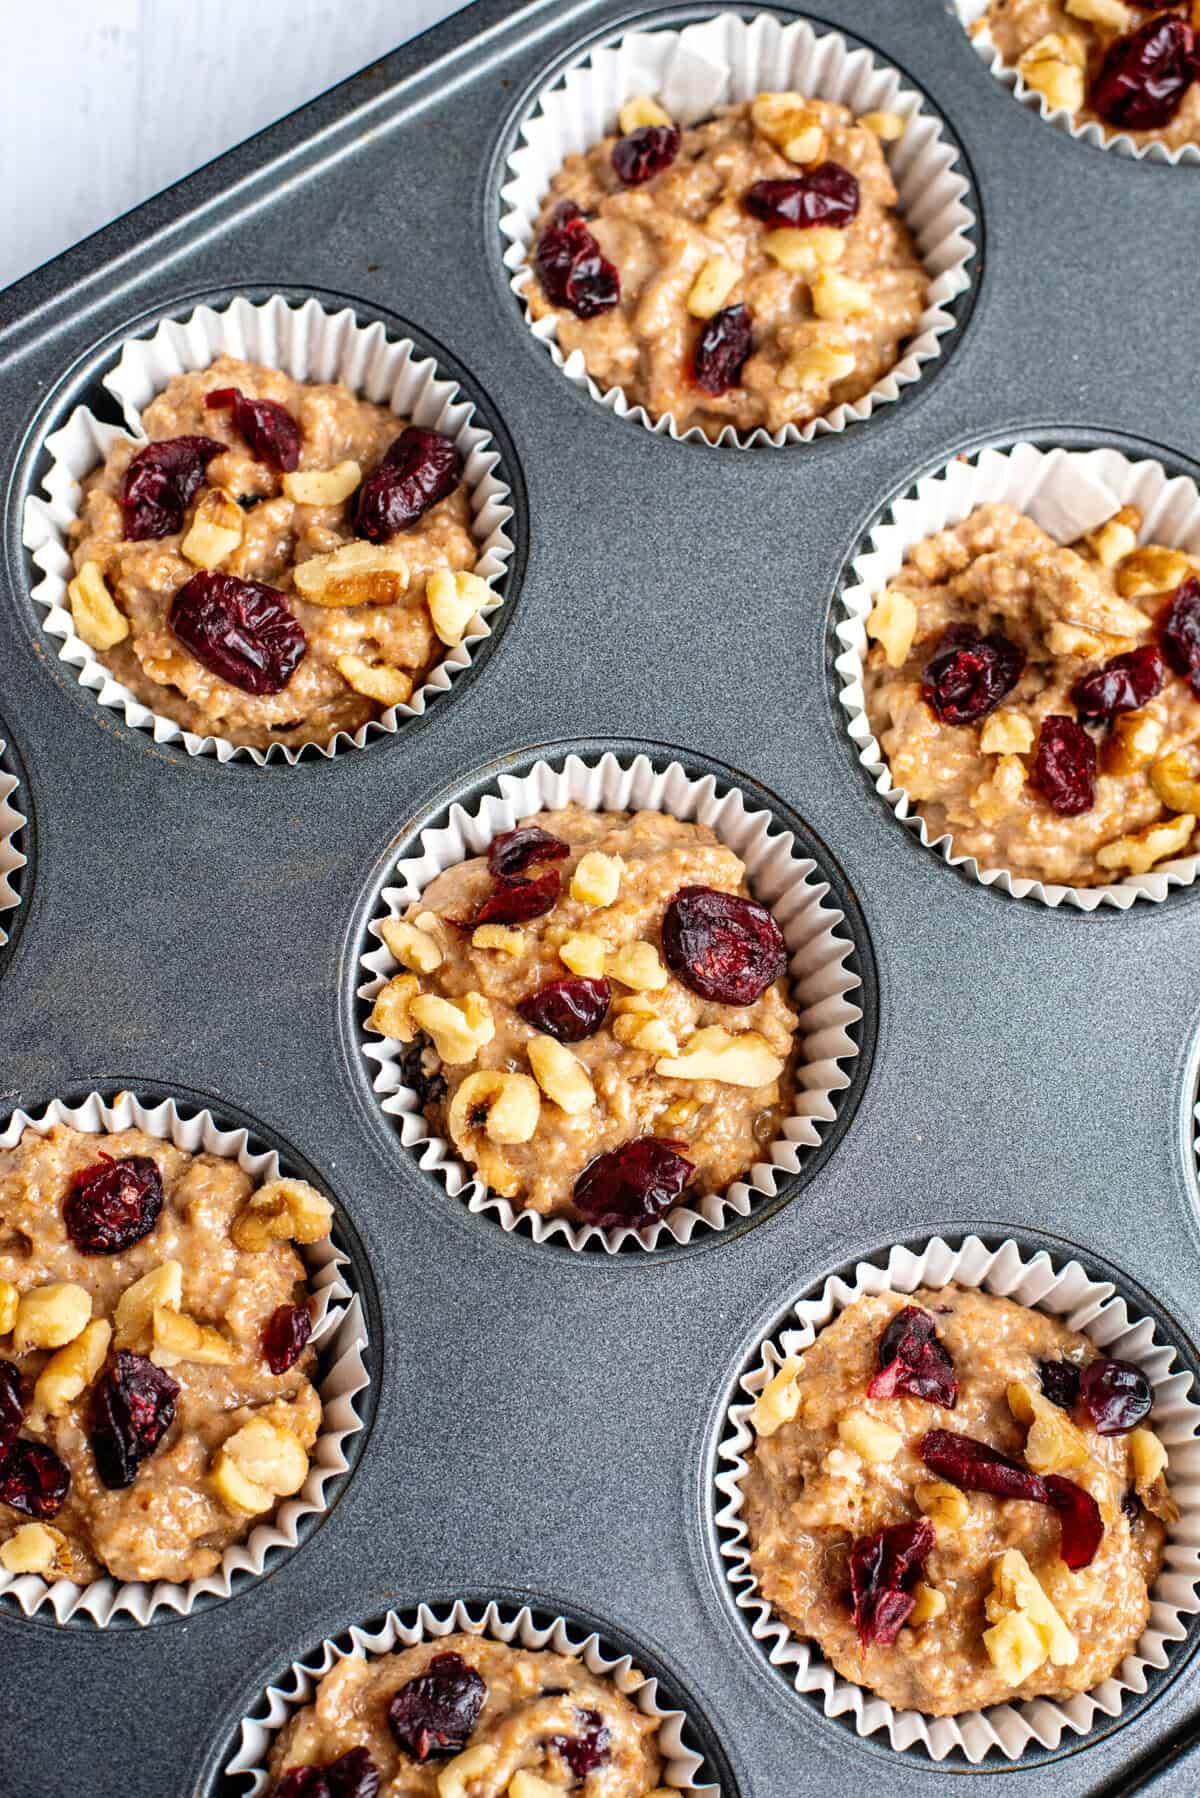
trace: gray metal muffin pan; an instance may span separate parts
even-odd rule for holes
[[[815,17],[867,41],[925,92],[960,144],[977,218],[973,284],[936,370],[867,422],[797,449],[743,454],[669,442],[608,414],[557,372],[507,290],[496,223],[499,170],[531,91],[582,43],[638,18],[694,16],[597,0],[482,1],[0,296],[4,604],[0,608],[0,709],[27,816],[22,898],[0,957],[0,1113],[92,1087],[175,1093],[253,1127],[334,1194],[370,1313],[373,1383],[353,1468],[318,1526],[227,1601],[138,1628],[65,1627],[0,1606],[5,1702],[0,1781],[5,1798],[219,1793],[238,1719],[290,1662],[354,1622],[425,1599],[493,1595],[589,1619],[664,1678],[729,1798],[823,1798],[862,1786],[949,1793],[964,1774],[986,1793],[1195,1792],[1195,1766],[1150,1772],[1200,1707],[1193,1638],[1119,1719],[1057,1753],[970,1769],[858,1740],[785,1686],[722,1594],[708,1481],[721,1404],[752,1345],[794,1295],[881,1246],[969,1228],[1077,1254],[1146,1295],[1191,1366],[1200,1325],[1200,1222],[1190,1129],[1200,1005],[1194,970],[1200,899],[1195,887],[1124,915],[1056,913],[973,885],[919,846],[868,786],[847,739],[830,664],[830,608],[848,557],[888,500],[962,449],[1020,438],[1129,444],[1197,474],[1200,385],[1187,306],[1195,274],[1196,171],[1135,164],[1052,131],[991,77],[940,0],[822,0]],[[773,1206],[684,1250],[611,1257],[557,1252],[470,1216],[408,1157],[364,1090],[352,1032],[357,947],[383,859],[445,804],[540,744],[595,747],[673,744],[686,760],[762,786],[816,834],[858,940],[865,1004],[860,1055],[832,1136]],[[81,689],[36,619],[19,523],[48,431],[81,397],[112,410],[96,380],[122,337],[208,293],[330,292],[433,347],[497,429],[518,512],[504,629],[475,670],[395,738],[299,767],[219,766],[155,744]]]

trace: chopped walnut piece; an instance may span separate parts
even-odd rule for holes
[[[880,642],[889,667],[894,668],[902,667],[910,654],[917,627],[917,614],[916,607],[911,597],[898,588],[888,587],[879,595],[866,621],[865,629],[868,638]]]
[[[1068,14],[1112,32],[1124,33],[1132,29],[1138,16],[1120,0],[1065,0],[1065,7]]]
[[[289,1177],[282,1177],[266,1183],[253,1194],[232,1225],[230,1234],[237,1247],[253,1251],[264,1250],[272,1240],[290,1240],[298,1244],[313,1243],[329,1235],[333,1220],[333,1205],[307,1181]]]
[[[586,1068],[567,1047],[550,1036],[537,1035],[528,1044],[529,1061],[538,1084],[549,1099],[568,1115],[579,1115],[590,1110],[595,1105],[595,1091]]]
[[[839,320],[864,315],[871,311],[874,303],[870,287],[864,283],[832,269],[826,269],[818,273],[811,282],[811,299],[816,316],[830,320]]]
[[[590,933],[583,932],[570,935],[559,947],[559,957],[571,972],[582,977],[598,979],[604,975],[608,950],[608,944],[604,938]]]
[[[832,387],[852,373],[856,365],[854,354],[843,342],[816,344],[802,351],[784,366],[778,378],[786,388]]]
[[[825,138],[820,111],[801,94],[793,92],[762,92],[753,100],[749,115],[755,128],[790,161],[800,165],[816,162],[824,152]]]
[[[211,1477],[218,1495],[231,1510],[256,1514],[271,1508],[277,1498],[298,1492],[308,1474],[308,1456],[301,1442],[288,1428],[257,1415],[228,1438],[215,1457]]]
[[[67,591],[72,617],[77,634],[88,647],[98,652],[108,651],[129,636],[129,623],[114,601],[98,564],[88,560],[69,584]]]
[[[734,1036],[720,1026],[709,1026],[694,1033],[678,1056],[661,1058],[656,1064],[656,1072],[663,1077],[691,1080],[711,1080],[748,1088],[764,1087],[777,1080],[783,1072],[786,1063],[772,1051],[764,1038],[754,1031]]]
[[[219,488],[212,488],[203,495],[196,508],[191,526],[179,545],[181,555],[198,568],[208,571],[219,568],[241,545],[244,531],[244,515],[233,496]]]
[[[367,1019],[367,1027],[393,1040],[408,1043],[414,1040],[416,1028],[410,1014],[411,1002],[421,991],[419,981],[413,973],[395,976],[389,980],[376,996],[372,1010]]]
[[[540,1113],[540,1097],[537,1084],[527,1075],[494,1069],[476,1071],[463,1079],[454,1095],[449,1112],[449,1127],[453,1141],[462,1146],[480,1129],[496,1144],[518,1144],[530,1141],[536,1132]]]
[[[469,992],[459,1004],[434,994],[419,994],[409,1002],[408,1011],[410,1018],[432,1038],[439,1057],[448,1065],[465,1065],[474,1060],[479,1050],[492,1040],[496,1032],[489,1003],[479,992]]]
[[[281,484],[284,494],[295,503],[321,507],[340,505],[356,490],[362,480],[362,471],[358,462],[347,458],[330,469],[286,472],[282,475]]]
[[[15,1285],[6,1280],[0,1279],[0,1335],[9,1334],[15,1325],[19,1302],[19,1292]]]
[[[1128,774],[1152,762],[1160,749],[1164,734],[1164,727],[1159,720],[1143,711],[1120,713],[1114,721],[1111,734],[1101,751],[1102,766],[1105,772],[1115,774]]]
[[[837,1427],[838,1436],[845,1445],[858,1453],[863,1460],[871,1464],[887,1464],[895,1459],[903,1444],[901,1433],[881,1420],[865,1412],[850,1412],[839,1420]]]
[[[1177,587],[1194,572],[1192,561],[1182,552],[1160,545],[1148,545],[1124,557],[1118,565],[1115,578],[1118,592],[1128,601],[1147,594],[1165,593]]]
[[[527,946],[527,938],[521,930],[499,924],[484,924],[473,931],[471,939],[472,947],[501,952],[513,957],[522,956]]]
[[[92,1298],[85,1288],[73,1282],[50,1282],[23,1292],[20,1297],[13,1333],[13,1351],[19,1355],[37,1349],[58,1349],[71,1342],[83,1331],[92,1314]]]
[[[1085,79],[1086,52],[1082,41],[1073,35],[1052,32],[1038,40],[1019,58],[1017,68],[1027,86],[1044,97],[1055,110],[1078,111],[1084,103],[1086,90]]]
[[[1014,1381],[1007,1388],[1008,1405],[1017,1421],[1030,1426],[1025,1446],[1025,1461],[1037,1473],[1054,1473],[1084,1465],[1088,1458],[1088,1444],[1082,1433],[1066,1414],[1032,1386],[1022,1381]]]
[[[907,1620],[908,1627],[918,1627],[941,1616],[948,1608],[945,1593],[919,1580],[913,1589],[915,1604]]]
[[[613,904],[618,895],[623,866],[619,857],[610,856],[598,851],[590,851],[581,858],[573,873],[570,885],[571,897],[595,909],[605,908]]]
[[[1084,541],[1103,567],[1112,568],[1136,549],[1138,535],[1142,522],[1142,515],[1136,508],[1127,506],[1122,508],[1100,526],[1087,535]]]
[[[608,954],[605,968],[609,977],[640,992],[659,991],[666,987],[668,980],[667,971],[655,946],[647,942],[639,941],[626,944]]]
[[[964,1492],[946,1481],[932,1480],[918,1483],[914,1490],[914,1497],[919,1508],[937,1528],[958,1529],[966,1522],[969,1515],[969,1500]]]
[[[1096,861],[1101,868],[1114,871],[1126,870],[1131,874],[1139,875],[1147,872],[1159,862],[1180,854],[1188,844],[1197,820],[1190,814],[1156,823],[1135,834],[1119,838],[1096,849]]]
[[[619,130],[622,135],[629,135],[640,129],[657,126],[670,126],[673,122],[670,116],[656,100],[648,95],[637,95],[625,102],[619,111],[618,120]]]
[[[988,1618],[997,1624],[1010,1614],[1019,1614],[1027,1619],[1036,1631],[1043,1650],[1042,1661],[1048,1657],[1055,1666],[1069,1666],[1077,1660],[1079,1651],[1078,1641],[1069,1629],[1021,1552],[1014,1549],[1001,1554],[993,1567],[993,1589],[984,1606]]]
[[[159,1306],[153,1313],[151,1360],[160,1367],[169,1368],[181,1362],[215,1365],[229,1364],[235,1358],[232,1346],[214,1327],[196,1324],[194,1319],[175,1309]]]
[[[125,1289],[117,1302],[113,1318],[115,1347],[120,1348],[140,1348],[149,1344],[155,1310],[160,1307],[178,1308],[182,1298],[182,1264],[178,1259],[170,1258],[155,1266]]]
[[[859,126],[869,130],[884,142],[896,142],[903,136],[907,126],[907,121],[903,115],[890,111],[873,111],[860,116],[857,121]]]
[[[687,299],[687,310],[692,316],[702,320],[711,318],[722,309],[741,277],[741,266],[727,255],[720,254],[709,257],[701,267],[694,280]]]
[[[1156,794],[1172,812],[1200,816],[1200,782],[1193,772],[1187,756],[1182,750],[1176,750],[1156,760],[1150,770],[1150,782]]]
[[[1026,1614],[1020,1611],[1010,1611],[1005,1613],[989,1628],[984,1630],[982,1638],[989,1659],[1006,1684],[1014,1688],[1023,1684],[1046,1660],[1048,1651],[1043,1637]]]
[[[1170,1495],[1166,1480],[1167,1452],[1161,1441],[1153,1431],[1144,1427],[1133,1430],[1128,1438],[1130,1459],[1136,1494],[1146,1509],[1169,1526],[1179,1521],[1180,1511]]]
[[[389,605],[404,597],[409,586],[410,568],[407,553],[403,547],[395,544],[383,545],[354,540],[329,554],[315,556],[296,565],[293,575],[295,589],[302,599],[319,606],[343,608],[371,605]]]
[[[36,1573],[49,1580],[71,1576],[73,1557],[69,1541],[59,1530],[41,1522],[30,1522],[20,1526],[0,1546],[0,1563],[7,1572],[14,1574]]]
[[[107,1319],[93,1318],[72,1341],[56,1351],[44,1365],[36,1380],[34,1390],[34,1409],[50,1417],[61,1416],[68,1407],[96,1378],[104,1364],[113,1332]]]
[[[466,634],[472,618],[490,603],[494,595],[484,579],[476,573],[439,569],[430,574],[426,581],[425,596],[434,628],[440,640],[449,647],[457,646]]]
[[[493,1767],[498,1758],[499,1750],[491,1743],[479,1743],[468,1747],[451,1759],[437,1775],[437,1798],[470,1798],[470,1786]]]
[[[762,240],[762,247],[769,256],[788,272],[811,275],[842,260],[845,252],[845,233],[832,226],[794,227],[785,226],[766,233]]]
[[[788,1357],[758,1395],[748,1420],[757,1436],[764,1439],[774,1434],[786,1423],[794,1418],[799,1407],[800,1391],[798,1377],[802,1364],[798,1357]]]
[[[414,684],[411,676],[402,670],[383,663],[370,663],[355,654],[342,654],[335,658],[336,668],[351,688],[362,695],[386,707],[406,704],[411,696]]]
[[[434,935],[414,923],[399,919],[388,918],[382,921],[379,928],[385,944],[402,967],[420,973],[431,973],[443,963],[443,952]]]
[[[1032,720],[1022,714],[999,709],[984,720],[979,747],[984,754],[1018,755],[1030,752],[1034,744],[1034,728]]]

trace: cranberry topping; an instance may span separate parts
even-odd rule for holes
[[[1162,653],[1154,645],[1145,645],[1132,651],[1113,657],[1099,668],[1081,677],[1072,688],[1071,697],[1083,724],[1109,724],[1118,713],[1139,709],[1161,692],[1166,674]]]
[[[623,1227],[639,1228],[661,1217],[676,1202],[694,1171],[694,1165],[679,1152],[683,1145],[670,1140],[648,1136],[630,1141],[593,1159],[576,1178],[573,1202],[586,1221],[603,1229]]]
[[[1042,720],[1034,763],[1036,783],[1052,809],[1060,815],[1074,816],[1088,811],[1094,804],[1097,767],[1096,745],[1080,724],[1066,715],[1050,715]]]
[[[516,923],[528,921],[543,915],[553,909],[561,891],[561,878],[557,870],[551,869],[531,880],[505,881],[486,899],[473,919],[463,923],[448,919],[459,928],[471,930],[485,923]]]
[[[641,185],[667,168],[676,158],[680,145],[680,131],[674,125],[645,126],[617,140],[611,154],[612,167],[624,186]]]
[[[16,1439],[26,1414],[26,1409],[21,1395],[19,1370],[15,1364],[6,1360],[0,1360],[0,1464],[4,1460]]]
[[[577,1780],[585,1781],[591,1772],[611,1759],[611,1732],[599,1713],[590,1709],[576,1712],[580,1728],[579,1733],[573,1736],[555,1736],[550,1739],[550,1746],[561,1756]]]
[[[1080,1364],[1064,1359],[1053,1361],[1039,1359],[1037,1363],[1039,1380],[1043,1392],[1048,1399],[1061,1409],[1068,1411],[1074,1408],[1079,1398],[1081,1370]]]
[[[255,457],[282,472],[294,471],[298,466],[302,435],[298,422],[282,404],[273,401],[247,398],[235,386],[211,391],[205,397],[206,409],[232,410],[235,427],[245,439]]]
[[[782,932],[768,910],[751,899],[703,886],[686,886],[678,890],[666,908],[661,931],[663,954],[668,967],[692,992],[713,1002],[739,1006],[751,1006],[786,969],[787,951]]]
[[[1104,1529],[1095,1500],[1082,1488],[1059,1475],[1040,1476],[977,1439],[937,1429],[924,1435],[917,1448],[923,1462],[936,1474],[965,1490],[1048,1505],[1060,1515],[1061,1555],[1068,1566],[1074,1569],[1087,1565],[1094,1556]]]
[[[744,195],[744,204],[751,215],[773,228],[805,228],[813,226],[847,227],[857,218],[860,202],[859,182],[850,171],[834,161],[826,161],[811,168],[801,177],[758,181]]]
[[[272,1798],[376,1798],[380,1787],[380,1774],[366,1748],[361,1746],[351,1750],[326,1766],[298,1766],[288,1769],[274,1789]]]
[[[537,826],[526,826],[500,834],[492,840],[488,850],[487,860],[489,871],[496,880],[509,881],[523,875],[532,864],[544,861],[560,860],[570,854],[569,845]]]
[[[849,1564],[853,1620],[862,1646],[891,1646],[916,1603],[911,1590],[936,1542],[935,1528],[926,1518],[916,1522],[898,1524],[856,1540],[851,1548]]]
[[[99,1162],[79,1172],[63,1206],[66,1231],[75,1247],[85,1254],[116,1254],[136,1244],[153,1229],[163,1205],[163,1188],[159,1169],[152,1157],[141,1155],[128,1156],[117,1160],[103,1153]]]
[[[19,1439],[12,1446],[0,1467],[0,1502],[28,1516],[43,1521],[55,1517],[65,1501],[71,1484],[69,1471],[54,1450],[47,1444]]]
[[[129,461],[118,492],[124,520],[124,535],[127,540],[159,539],[181,531],[186,509],[202,482],[208,463],[227,448],[223,443],[200,434],[150,443]]]
[[[519,1002],[517,1009],[527,1023],[562,1042],[576,1042],[594,1034],[601,1027],[609,1008],[612,993],[607,979],[575,977],[548,982]]]
[[[386,541],[413,524],[455,489],[463,474],[463,458],[454,441],[438,432],[410,425],[391,443],[378,466],[360,485],[354,524],[358,535],[378,544]]]
[[[201,572],[192,577],[176,594],[169,616],[170,627],[183,646],[214,674],[240,690],[255,695],[273,695],[284,688],[307,651],[307,636],[281,593],[268,585],[216,572]]]
[[[1079,1385],[1080,1400],[1098,1433],[1106,1436],[1126,1433],[1141,1423],[1152,1410],[1153,1396],[1150,1381],[1142,1369],[1126,1361],[1113,1358],[1096,1358],[1082,1369]]]
[[[432,1046],[428,1038],[420,1036],[405,1048],[400,1057],[400,1069],[403,1082],[416,1093],[420,1105],[425,1108],[442,1100],[448,1091],[447,1083],[438,1066],[426,1067],[426,1055],[431,1052]]]
[[[870,1398],[888,1398],[898,1394],[907,1394],[953,1409],[958,1398],[958,1384],[952,1360],[936,1335],[934,1319],[927,1311],[915,1306],[907,1306],[897,1313],[882,1334],[878,1348],[879,1370],[868,1384],[867,1393]]]
[[[100,1478],[108,1489],[122,1489],[132,1484],[140,1464],[156,1450],[174,1419],[180,1385],[164,1370],[156,1366],[148,1357],[126,1350],[117,1351],[114,1366],[99,1381],[93,1391],[91,1444]]]
[[[1200,62],[1194,30],[1185,20],[1175,15],[1151,18],[1135,32],[1116,38],[1105,54],[1091,89],[1090,102],[1093,110],[1111,126],[1130,130],[1149,130],[1167,125],[1175,116],[1191,83],[1200,75]]]
[[[984,636],[973,626],[953,626],[944,633],[924,673],[923,696],[941,722],[956,726],[974,723],[991,713],[1016,686],[1025,668],[1025,653],[999,631]]]
[[[695,384],[711,395],[718,396],[739,385],[743,367],[755,346],[750,316],[744,305],[738,304],[717,312],[705,323],[694,352],[692,373]]]
[[[311,1335],[312,1324],[308,1309],[302,1305],[281,1305],[271,1314],[263,1329],[263,1354],[271,1372],[278,1376],[288,1371],[300,1357]]]
[[[572,201],[564,201],[557,206],[537,245],[534,261],[536,272],[543,288],[552,304],[566,307],[581,319],[588,319],[616,306],[620,296],[620,279],[616,267],[605,258],[580,209]]]
[[[399,1746],[419,1762],[455,1755],[466,1745],[487,1696],[487,1686],[481,1675],[458,1654],[450,1652],[434,1656],[425,1672],[408,1681],[391,1698],[387,1711],[389,1725]]]
[[[1105,1532],[1098,1502],[1083,1488],[1074,1482],[1059,1475],[1051,1474],[1045,1480],[1050,1503],[1060,1517],[1060,1555],[1069,1569],[1076,1570],[1091,1564]]]
[[[1191,576],[1175,589],[1163,619],[1161,634],[1162,647],[1167,660],[1174,671],[1188,679],[1195,695],[1200,698],[1200,578]]]

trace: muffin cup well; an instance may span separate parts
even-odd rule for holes
[[[599,1637],[560,1617],[539,1624],[528,1606],[519,1609],[494,1602],[479,1606],[460,1600],[450,1605],[419,1605],[410,1623],[390,1609],[377,1626],[354,1626],[337,1638],[326,1638],[312,1655],[293,1663],[279,1684],[267,1687],[264,1704],[241,1720],[239,1749],[225,1769],[225,1776],[248,1778],[247,1798],[257,1798],[269,1788],[266,1763],[274,1737],[295,1710],[308,1703],[319,1680],[340,1660],[352,1655],[384,1655],[461,1632],[485,1636],[511,1646],[579,1656],[592,1674],[605,1677],[644,1714],[658,1719],[657,1744],[665,1765],[664,1782],[691,1798],[721,1798],[717,1785],[696,1782],[706,1772],[702,1760],[685,1744],[686,1713],[660,1704],[657,1679],[643,1675],[629,1655],[614,1657],[606,1653]]]
[[[894,1247],[883,1262],[858,1262],[851,1280],[831,1276],[816,1297],[796,1302],[787,1322],[762,1343],[761,1353],[738,1382],[738,1398],[727,1410],[718,1456],[716,1530],[733,1601],[772,1664],[785,1672],[799,1692],[819,1695],[827,1718],[849,1714],[860,1737],[885,1729],[896,1750],[918,1745],[939,1761],[955,1750],[975,1764],[994,1750],[1013,1760],[1033,1743],[1054,1751],[1067,1731],[1083,1736],[1103,1717],[1117,1717],[1128,1694],[1145,1694],[1149,1671],[1167,1667],[1170,1646],[1186,1639],[1189,1620],[1200,1608],[1200,1408],[1189,1395],[1193,1375],[1177,1366],[1176,1351],[1158,1336],[1153,1320],[1134,1311],[1110,1282],[1093,1280],[1074,1259],[1058,1266],[1045,1251],[1030,1254],[1011,1239],[994,1246],[968,1235],[957,1248],[937,1236],[918,1250]],[[762,1595],[750,1565],[749,1534],[742,1513],[742,1487],[753,1434],[748,1421],[755,1398],[785,1359],[806,1349],[823,1327],[861,1295],[947,1285],[951,1281],[1002,1296],[1062,1318],[1069,1328],[1086,1334],[1104,1353],[1136,1362],[1148,1374],[1154,1393],[1153,1425],[1169,1454],[1168,1478],[1182,1518],[1168,1533],[1162,1570],[1151,1591],[1150,1619],[1136,1651],[1099,1687],[1061,1702],[1044,1698],[936,1719],[915,1711],[898,1711],[877,1695],[838,1676],[813,1643],[795,1636]]]
[[[19,905],[20,895],[11,879],[26,863],[26,857],[17,846],[15,838],[27,821],[15,804],[18,786],[17,778],[0,766],[0,916]],[[0,920],[0,947],[8,941],[7,933]],[[0,755],[5,750],[4,739],[0,737]]]
[[[619,417],[633,419],[654,433],[719,445],[780,447],[843,431],[852,421],[868,418],[876,407],[893,401],[942,354],[943,341],[957,322],[947,307],[970,283],[973,216],[964,201],[970,189],[957,164],[958,153],[920,94],[903,86],[899,74],[832,31],[818,32],[803,19],[786,26],[764,12],[749,20],[731,12],[676,30],[650,28],[629,32],[612,45],[594,49],[541,91],[520,128],[519,141],[507,160],[500,229],[506,243],[503,259],[530,328],[566,376]],[[567,154],[585,151],[614,128],[621,104],[638,93],[657,94],[673,118],[685,125],[707,115],[717,104],[742,102],[765,90],[794,90],[847,105],[855,112],[893,110],[910,121],[902,140],[886,149],[899,197],[897,210],[908,223],[930,279],[925,311],[896,364],[869,393],[801,426],[789,424],[771,435],[761,428],[742,434],[727,425],[713,441],[698,426],[682,429],[670,413],[654,419],[616,387],[603,392],[589,376],[581,352],[562,355],[553,314],[534,322],[524,295],[532,277],[527,259],[535,238],[537,213]]]
[[[1139,541],[1159,541],[1200,556],[1200,491],[1190,477],[1172,477],[1154,460],[1132,460],[1115,449],[1072,451],[1022,442],[1004,451],[988,449],[969,460],[956,460],[934,475],[925,477],[870,530],[865,547],[850,565],[855,580],[842,591],[836,637],[843,647],[834,664],[841,681],[839,696],[859,758],[879,793],[907,827],[948,862],[982,884],[1054,907],[1067,904],[1089,913],[1104,904],[1126,911],[1138,898],[1161,902],[1172,887],[1192,884],[1200,867],[1200,855],[1192,854],[1162,864],[1146,874],[1088,888],[1047,883],[1016,875],[1001,867],[981,868],[974,858],[955,853],[950,832],[934,839],[903,788],[896,785],[866,712],[863,679],[867,618],[880,591],[899,573],[908,552],[918,541],[959,523],[980,505],[1003,501],[1034,518],[1055,540],[1066,544],[1094,528],[1124,504],[1136,505],[1145,517]]]
[[[404,1147],[419,1150],[420,1165],[441,1175],[452,1197],[465,1196],[470,1212],[492,1212],[507,1232],[526,1222],[535,1242],[561,1238],[575,1251],[594,1243],[614,1253],[626,1244],[653,1249],[665,1231],[677,1243],[687,1243],[701,1227],[719,1231],[732,1216],[748,1216],[758,1198],[774,1196],[780,1178],[800,1171],[802,1153],[815,1147],[836,1115],[837,1095],[851,1083],[847,1065],[859,1052],[851,1030],[863,1014],[852,998],[862,981],[846,964],[855,944],[839,931],[845,916],[831,904],[817,864],[798,852],[793,835],[779,830],[767,812],[751,809],[736,787],[720,796],[714,776],[694,779],[675,761],[656,765],[643,754],[626,765],[610,752],[593,764],[569,754],[559,767],[539,760],[526,775],[504,774],[473,812],[453,805],[446,827],[422,831],[417,852],[396,865],[396,881],[381,894],[386,909],[369,926],[376,945],[360,959],[368,977],[356,991],[369,1002],[399,967],[379,934],[380,919],[400,916],[442,870],[486,851],[491,840],[526,816],[574,802],[592,811],[661,811],[676,819],[707,824],[745,863],[750,892],[773,912],[789,951],[790,997],[800,1016],[796,1108],[761,1160],[724,1191],[691,1205],[683,1202],[650,1226],[609,1231],[516,1206],[487,1189],[445,1138],[431,1136],[416,1093],[402,1081],[397,1042],[363,1035],[361,1052],[378,1067],[373,1082],[384,1112],[398,1121]]]
[[[59,658],[76,669],[80,684],[92,690],[101,704],[122,711],[127,725],[151,732],[156,742],[181,743],[190,755],[212,755],[222,762],[244,755],[260,766],[274,757],[294,764],[307,749],[331,758],[340,748],[361,748],[376,736],[396,734],[402,720],[419,716],[472,660],[474,648],[491,635],[487,617],[504,602],[499,593],[475,616],[461,645],[447,651],[406,704],[389,708],[351,733],[340,731],[327,742],[292,746],[274,742],[265,750],[190,731],[138,702],[76,634],[65,590],[74,573],[68,539],[69,527],[78,514],[82,478],[103,462],[115,440],[145,440],[141,413],[176,373],[206,369],[222,352],[280,369],[299,381],[335,382],[421,426],[452,436],[463,457],[478,555],[476,570],[492,586],[504,571],[514,546],[505,528],[513,515],[508,488],[498,475],[499,454],[454,380],[439,377],[435,361],[421,354],[411,339],[389,339],[382,323],[360,324],[351,308],[331,313],[314,298],[295,308],[278,294],[259,304],[238,297],[220,310],[201,304],[185,319],[162,320],[151,336],[127,339],[102,383],[121,405],[127,429],[123,432],[98,420],[86,406],[79,406],[45,442],[52,461],[42,481],[42,493],[26,499],[23,540],[42,576],[31,595],[45,613],[45,630],[60,641]]]
[[[1176,164],[1200,164],[1200,145],[1188,144],[1172,149],[1157,141],[1140,146],[1126,133],[1107,129],[1095,120],[1080,120],[1065,108],[1053,108],[1047,98],[1028,86],[1015,66],[1004,62],[991,36],[987,18],[989,0],[952,0],[955,10],[975,50],[993,75],[1005,85],[1024,105],[1038,111],[1047,122],[1077,139],[1098,148],[1131,158]]]
[[[123,1611],[143,1625],[164,1608],[186,1616],[200,1597],[228,1598],[238,1574],[262,1575],[271,1550],[295,1548],[303,1520],[328,1508],[327,1485],[348,1468],[344,1445],[362,1427],[355,1400],[369,1382],[364,1360],[367,1338],[361,1302],[348,1282],[349,1260],[328,1237],[299,1250],[307,1265],[310,1297],[315,1300],[311,1339],[326,1364],[317,1386],[323,1402],[322,1429],[311,1452],[309,1473],[299,1493],[283,1501],[271,1520],[254,1525],[244,1540],[225,1549],[220,1568],[206,1578],[189,1582],[120,1582],[108,1576],[83,1586],[65,1579],[49,1584],[38,1575],[11,1575],[0,1568],[0,1593],[15,1599],[27,1617],[47,1607],[61,1624],[82,1617],[104,1627]],[[275,1150],[253,1150],[246,1129],[222,1130],[207,1109],[184,1116],[171,1099],[147,1107],[131,1092],[119,1092],[110,1103],[94,1091],[78,1106],[55,1100],[34,1117],[18,1109],[0,1134],[0,1151],[14,1147],[27,1127],[43,1135],[56,1123],[96,1135],[135,1127],[191,1153],[206,1152],[234,1159],[258,1184],[279,1177],[282,1170]]]

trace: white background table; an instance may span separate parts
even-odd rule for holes
[[[466,0],[0,0],[0,166],[4,178],[0,210],[0,288],[463,5]]]

